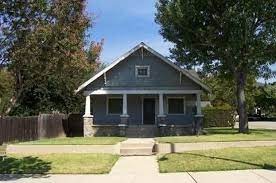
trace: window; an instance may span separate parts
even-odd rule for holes
[[[136,65],[135,70],[136,77],[149,77],[150,75],[150,66],[137,66]]]
[[[185,114],[185,101],[183,97],[178,97],[180,98],[168,98],[167,102],[168,110],[168,114]]]
[[[122,98],[118,97],[110,97],[109,99],[108,97],[107,104],[107,113],[110,114],[122,114],[123,100]]]

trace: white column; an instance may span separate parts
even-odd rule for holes
[[[164,106],[163,97],[163,93],[160,93],[159,96],[159,116],[164,116]]]
[[[127,94],[123,94],[123,115],[127,115]]]
[[[197,96],[197,100],[196,104],[197,108],[197,115],[201,115],[202,114],[201,111],[201,98],[200,93],[197,93],[196,96]]]
[[[90,106],[91,104],[90,101],[91,103],[90,99],[90,95],[89,95],[87,96],[86,96],[85,111],[84,117],[92,117],[91,112],[91,107]]]

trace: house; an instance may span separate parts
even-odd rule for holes
[[[82,92],[86,97],[86,101],[84,119],[84,136],[114,136],[118,135],[123,136],[127,135],[146,136],[153,136],[158,135],[162,136],[169,135],[180,135],[192,133],[194,121],[198,121],[202,120],[201,109],[201,101],[200,96],[202,92],[210,92],[209,88],[201,82],[197,74],[181,68],[142,42],[117,59],[110,65],[81,85],[76,92]]]

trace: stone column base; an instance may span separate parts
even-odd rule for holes
[[[128,123],[129,115],[123,115],[125,114],[121,115],[120,116],[121,120],[120,124],[128,125]]]
[[[203,117],[205,116],[201,115],[195,115],[194,117],[193,132],[195,135],[200,135],[202,133],[203,127]]]
[[[124,137],[126,136],[126,131],[127,125],[121,124],[119,124],[119,136]]]
[[[93,116],[84,116],[83,119],[83,133],[84,137],[88,137],[93,136],[93,127],[92,129],[93,121]]]
[[[124,137],[125,135],[126,137],[126,129],[128,125],[129,115],[125,114],[124,114],[120,116],[121,120],[120,124],[119,125],[119,132],[120,136]]]
[[[158,126],[165,126],[166,124],[166,115],[158,115],[157,118]]]

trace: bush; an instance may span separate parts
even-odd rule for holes
[[[234,116],[234,110],[230,107],[204,107],[203,110],[204,117],[203,124],[204,127],[234,127],[235,123]]]

